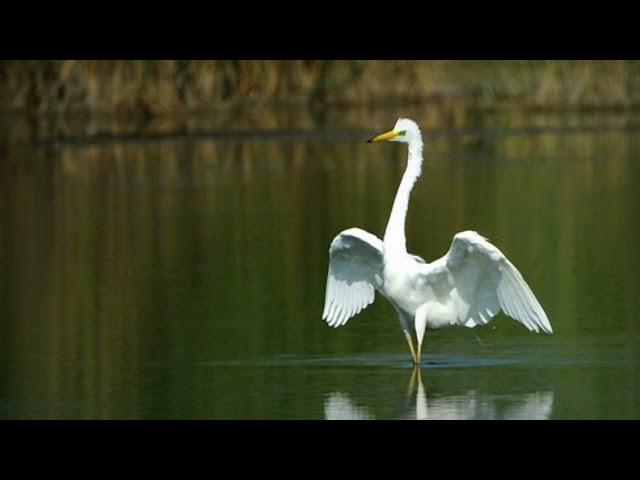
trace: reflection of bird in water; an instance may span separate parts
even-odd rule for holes
[[[412,120],[400,118],[392,130],[372,138],[370,142],[387,140],[407,143],[409,153],[407,166],[396,195],[383,239],[356,227],[344,230],[333,239],[330,248],[330,260],[323,316],[329,325],[336,327],[344,324],[373,301],[375,289],[390,301],[398,313],[400,323],[415,364],[419,364],[425,330],[442,328],[455,325],[470,327],[487,324],[501,309],[531,331],[551,333],[552,329],[545,313],[520,273],[500,250],[476,232],[466,231],[456,234],[446,255],[430,263],[406,251],[405,223],[410,193],[421,172],[423,143],[419,127]],[[416,339],[416,349],[413,342],[411,322]]]
[[[519,419],[540,420],[549,418],[553,403],[553,393],[549,391],[541,391],[518,395],[487,395],[471,390],[464,394],[445,396],[433,396],[428,401],[419,367],[413,369],[407,395],[409,406],[407,413],[403,418],[423,420],[423,419],[460,420],[483,419],[487,420],[504,419],[518,420]]]
[[[421,420],[428,418],[427,401],[421,371],[419,366],[415,366],[413,367],[406,396],[407,402],[405,406],[405,411],[401,418]]]
[[[355,404],[348,395],[336,392],[328,396],[325,400],[324,408],[326,420],[362,420],[375,419],[367,407],[366,407]]]
[[[427,396],[419,367],[413,367],[403,407],[400,414],[400,419],[435,420],[507,419],[515,420],[519,419],[540,420],[549,418],[551,414],[554,396],[552,391],[540,391],[523,394],[498,395],[486,394],[471,390],[464,394],[446,396],[438,395]],[[329,420],[366,420],[375,418],[373,414],[368,407],[354,402],[347,394],[336,392],[327,397],[324,404],[325,418]]]

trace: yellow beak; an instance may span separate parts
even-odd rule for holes
[[[367,141],[369,143],[389,140],[399,135],[400,131],[396,130],[392,130],[378,135],[372,138]]]

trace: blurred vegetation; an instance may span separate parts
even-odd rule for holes
[[[465,105],[481,108],[491,108],[503,104],[525,109],[608,108],[630,108],[640,105],[640,62],[619,60],[597,61],[510,61],[322,60],[150,60],[39,60],[17,61],[0,61],[0,111],[42,114],[78,113],[161,115],[165,114],[204,112],[227,106],[251,106],[301,104],[319,106],[386,104],[399,102],[426,103],[436,101],[464,101]]]

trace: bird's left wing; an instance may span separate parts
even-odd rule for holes
[[[381,287],[382,281],[383,255],[383,245],[381,240],[374,235],[359,228],[350,228],[339,233],[333,240],[330,247],[330,261],[326,287],[325,301],[322,318],[331,326],[336,327],[344,324],[351,318],[374,301],[374,289]]]
[[[527,329],[537,332],[541,330],[547,333],[552,333],[552,328],[544,311],[520,273],[501,251],[482,236],[472,230],[455,234],[451,247],[447,254],[426,267],[427,271],[423,277],[432,293],[427,305],[432,313],[440,317],[440,323],[456,324],[469,327],[481,324],[487,324],[501,309],[508,315],[523,324]]]

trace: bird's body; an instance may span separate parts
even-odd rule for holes
[[[551,333],[552,329],[544,311],[517,269],[498,248],[474,231],[466,231],[456,234],[446,255],[430,263],[406,251],[405,223],[410,193],[421,172],[423,159],[421,134],[416,122],[400,118],[393,130],[375,137],[369,141],[393,140],[409,143],[408,164],[397,192],[383,240],[359,228],[350,228],[338,234],[330,245],[330,261],[323,316],[329,325],[336,327],[344,324],[374,300],[375,290],[386,297],[397,310],[400,323],[415,363],[419,363],[425,329],[437,329],[456,325],[470,327],[486,324],[501,310],[521,323],[530,330]],[[417,351],[413,345],[412,332],[416,334]]]

